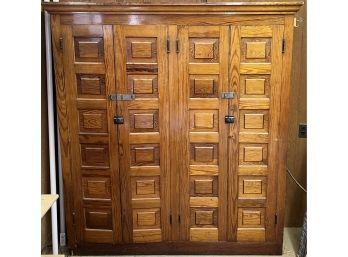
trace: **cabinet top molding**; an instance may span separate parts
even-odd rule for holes
[[[304,3],[303,1],[273,2],[265,2],[261,1],[255,2],[199,2],[193,3],[169,1],[165,3],[158,1],[143,1],[144,3],[132,1],[119,1],[101,0],[84,2],[80,1],[71,2],[62,0],[61,2],[42,2],[43,9],[51,13],[60,14],[75,12],[97,12],[104,13],[127,14],[193,14],[197,13],[202,14],[270,14],[293,14],[297,12]]]

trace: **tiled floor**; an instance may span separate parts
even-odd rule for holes
[[[299,228],[285,228],[284,234],[283,253],[281,256],[286,257],[296,257],[297,250],[298,250],[300,234],[301,229]],[[252,257],[274,257],[279,256],[281,255],[274,255],[270,256],[262,255],[263,256],[257,255],[234,255],[230,257],[241,257],[245,256]],[[156,257],[177,257],[174,255],[156,255]],[[137,257],[149,257],[149,255],[141,256],[142,255],[137,255]],[[216,257],[213,255],[206,255],[203,257]],[[186,256],[182,255],[179,257],[189,257],[190,255]],[[194,257],[198,255],[195,255],[191,257]],[[229,255],[223,255],[227,257]],[[119,257],[117,256],[111,256],[114,257]],[[128,256],[131,257],[135,257],[133,256]],[[124,257],[126,256],[121,256]]]

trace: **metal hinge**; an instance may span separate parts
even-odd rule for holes
[[[234,98],[235,94],[234,92],[222,92],[221,94],[221,98],[224,99],[230,99]]]
[[[276,225],[278,221],[277,214],[275,214],[275,223]]]
[[[181,218],[179,214],[178,218],[178,222],[180,225],[181,221]]]
[[[285,53],[285,39],[283,39],[282,42],[282,53]]]
[[[170,42],[168,38],[167,41],[167,53],[170,53]]]
[[[63,39],[61,36],[59,39],[59,47],[62,52],[63,50]]]
[[[169,220],[171,226],[172,223],[172,215],[170,215]]]
[[[303,18],[301,17],[294,17],[294,27],[297,28],[301,26],[298,24],[303,22]]]
[[[135,99],[135,95],[133,94],[112,94],[110,95],[109,95],[108,99],[111,101],[126,101],[133,100]]]
[[[179,45],[179,39],[176,39],[176,53],[179,53],[180,52]]]
[[[72,220],[74,226],[75,224],[75,212],[73,212],[72,215]]]

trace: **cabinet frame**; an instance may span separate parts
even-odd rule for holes
[[[43,4],[44,8],[51,13],[52,40],[57,98],[58,125],[60,140],[65,197],[66,221],[67,226],[68,246],[80,253],[112,253],[127,254],[136,253],[159,254],[169,253],[182,254],[262,254],[279,254],[282,250],[285,197],[287,133],[289,106],[288,108],[291,69],[293,22],[293,15],[303,3],[298,2],[293,4],[275,5],[268,7],[257,5],[247,4],[242,8],[235,6],[215,5],[218,11],[214,14],[208,13],[202,18],[196,15],[208,12],[212,6],[197,5],[193,6],[177,5],[170,9],[166,6],[159,5],[147,6],[140,5],[141,11],[135,12],[136,5],[130,7],[110,5],[108,10],[107,6],[97,5],[93,7],[89,6],[89,10],[97,11],[101,13],[77,13],[82,10],[86,11],[86,6],[48,3]],[[69,112],[66,105],[67,97],[67,91],[64,83],[63,54],[61,47],[61,25],[87,24],[129,25],[129,20],[137,16],[137,25],[145,25],[159,23],[168,26],[168,38],[172,43],[177,37],[177,26],[184,25],[227,25],[231,26],[242,25],[284,25],[284,33],[285,51],[282,57],[283,66],[281,78],[280,100],[280,118],[278,127],[279,135],[277,148],[279,157],[277,167],[279,171],[277,181],[277,196],[276,205],[277,221],[275,233],[275,240],[271,242],[254,243],[228,242],[193,242],[187,241],[138,244],[121,244],[117,245],[103,244],[89,244],[77,245],[75,231],[76,199],[72,196],[76,193],[73,186],[71,162],[70,163],[71,141],[69,134]],[[168,55],[168,59],[175,67],[179,65],[173,50]],[[178,112],[174,102],[170,99],[170,108],[174,108],[170,115],[176,116]],[[179,237],[179,231],[174,229],[171,234],[173,241]],[[178,78],[170,75],[168,79],[170,83],[176,83]],[[161,11],[167,14],[153,14],[153,10]],[[178,188],[179,184],[177,180],[170,186]],[[226,11],[234,11],[233,15],[222,14]],[[170,152],[177,153],[178,149],[173,148]],[[141,14],[147,11],[151,14]],[[169,15],[174,13],[178,15]]]

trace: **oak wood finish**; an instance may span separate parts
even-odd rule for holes
[[[272,3],[267,2],[227,3],[175,3],[151,1],[145,4],[133,1],[127,3],[99,1],[92,3],[63,2],[59,3],[44,3],[43,7],[52,13],[53,37],[60,135],[63,154],[64,186],[68,194],[66,198],[69,248],[94,253],[143,253],[154,254],[169,253],[238,253],[275,254],[281,252],[284,211],[284,189],[287,112],[290,69],[292,34],[291,19],[302,3],[298,2]],[[115,94],[133,94],[135,99],[110,101],[108,95]],[[221,92],[235,91],[236,97],[232,99],[221,98]],[[235,124],[225,124],[225,115],[235,115]],[[113,123],[114,116],[122,116],[125,123],[117,125]],[[282,52],[283,38],[287,48]]]

